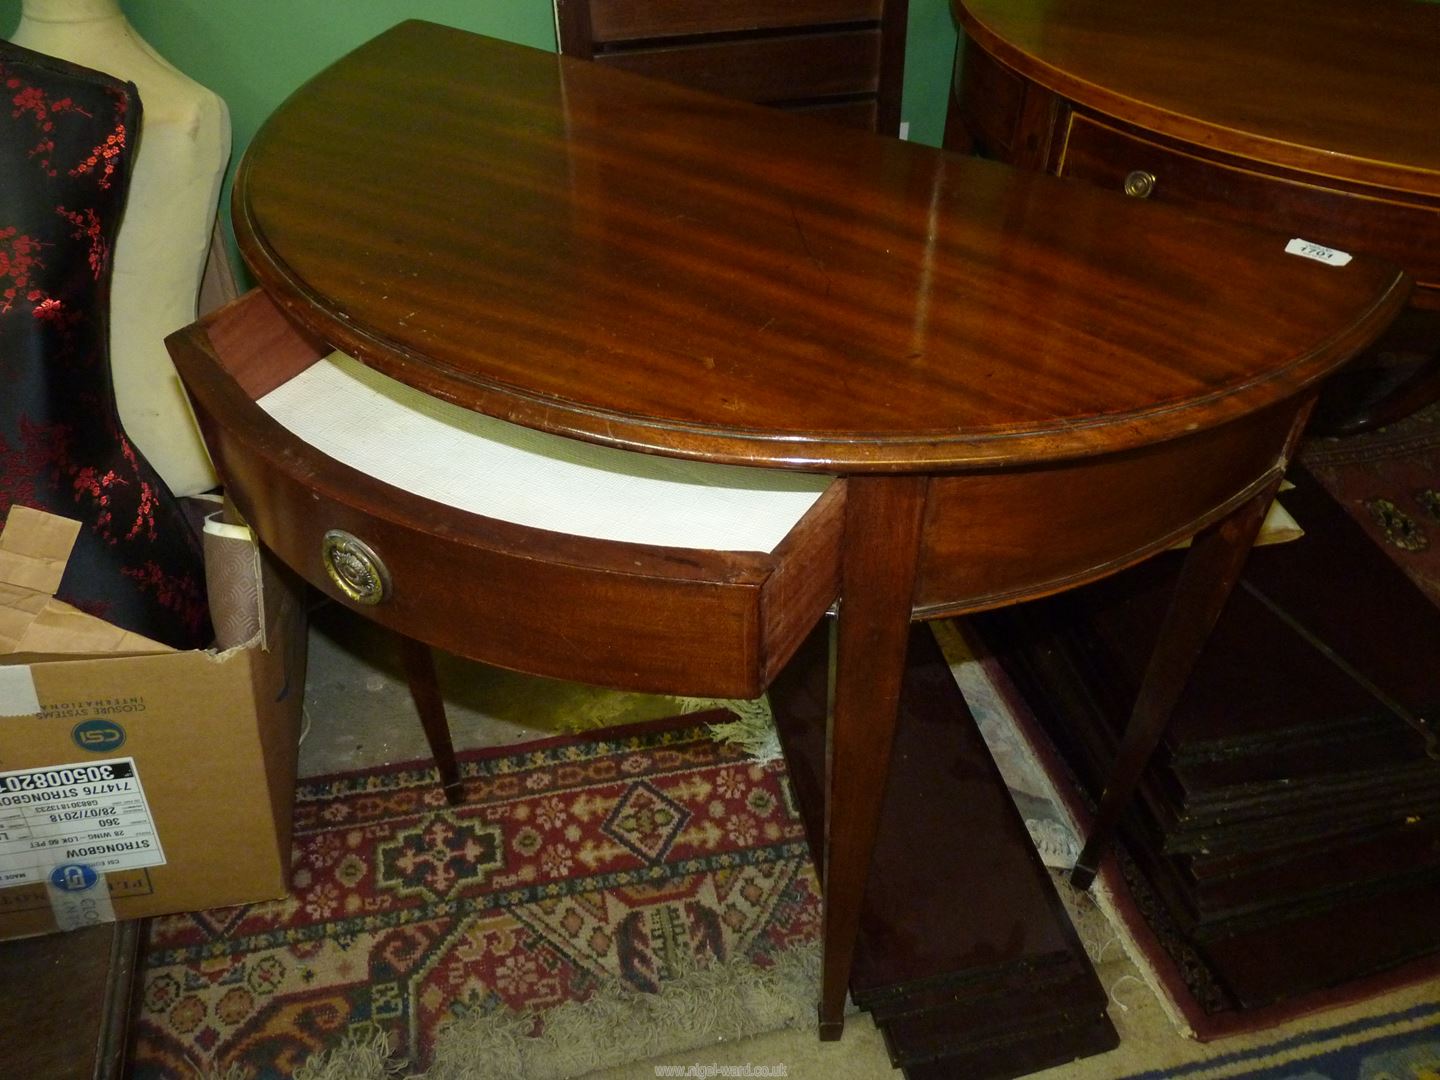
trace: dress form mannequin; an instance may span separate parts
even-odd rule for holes
[[[128,203],[115,247],[111,310],[111,360],[120,416],[127,433],[176,495],[194,494],[217,483],[186,398],[163,343],[164,336],[194,320],[199,286],[208,252],[218,196],[230,150],[229,115],[223,100],[171,66],[137,35],[120,9],[119,0],[23,0],[21,19],[13,43],[108,73],[136,84],[143,106],[143,124]]]

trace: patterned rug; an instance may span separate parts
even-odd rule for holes
[[[600,737],[558,737],[516,748],[462,754],[467,802],[449,810],[425,762],[303,781],[297,795],[292,896],[279,901],[153,919],[142,974],[143,999],[133,1056],[135,1080],[230,1074],[257,1080],[292,1078],[303,1062],[359,1031],[384,1031],[390,1049],[416,1069],[429,1067],[439,1030],[454,1019],[513,1011],[532,1015],[615,988],[649,992],[716,962],[764,968],[818,939],[818,888],[781,764],[755,764],[742,750],[713,741],[704,724],[730,718],[723,711],[613,730]]]
[[[1440,1075],[1440,1004],[1422,1003],[1402,1009],[1347,1022],[1318,1026],[1301,1034],[1218,1053],[1202,1060],[1116,1075],[1114,1080],[1431,1080]]]
[[[602,736],[558,737],[520,748],[462,754],[468,801],[458,812],[446,808],[427,765],[415,763],[305,781],[298,792],[294,892],[283,901],[153,920],[130,1075],[137,1080],[315,1078],[317,1059],[343,1080],[377,1080],[427,1069],[428,1079],[567,1076],[587,1071],[546,1057],[539,1066],[477,1066],[488,1048],[461,1037],[504,1017],[521,1016],[518,1035],[547,1033],[555,1043],[576,1041],[567,1019],[609,998],[597,1025],[640,1041],[628,1056],[604,1062],[584,1043],[567,1060],[607,1064],[685,1051],[644,1042],[656,1027],[695,1029],[762,978],[813,952],[818,935],[818,891],[780,762],[757,764],[738,748],[715,742],[707,724],[729,717],[722,711],[612,730]],[[1437,1080],[1440,1076],[1440,1005],[1421,987],[1415,999],[1386,999],[1236,1042],[1156,1041],[1174,1030],[1160,1006],[1140,1029],[1135,970],[1117,966],[1116,941],[1154,960],[1159,946],[1137,947],[1135,922],[1102,915],[1082,895],[1072,913],[1113,999],[1125,1039],[1119,1051],[1045,1072],[1044,1080],[1157,1080],[1161,1077]],[[1022,807],[1042,852],[1073,861],[1075,807],[1043,779],[1053,766],[997,664],[973,657],[949,624],[936,624],[954,671]],[[650,1006],[674,988],[728,967],[739,973],[668,1016]],[[814,972],[808,968],[769,1017],[795,1005],[794,1027],[813,1025]],[[378,1031],[386,1040],[380,1052],[324,1061],[326,1052]]]

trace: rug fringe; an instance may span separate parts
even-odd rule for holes
[[[195,1070],[196,1080],[250,1080],[250,1072],[238,1064],[232,1064],[222,1069],[218,1068],[207,1069],[195,1065],[193,1059],[187,1059],[189,1063]]]
[[[438,1033],[431,1069],[423,1073],[406,1073],[408,1063],[395,1057],[385,1032],[371,1025],[351,1032],[339,1046],[311,1057],[295,1075],[295,1080],[431,1080],[495,1080],[500,1077],[524,1077],[528,1080],[566,1080],[606,1068],[750,1037],[785,1027],[805,1029],[813,1025],[820,970],[819,944],[811,942],[782,953],[768,969],[739,959],[686,971],[664,982],[658,992],[646,993],[619,986],[601,990],[585,1001],[571,1001],[543,1013],[500,1010],[457,1017]],[[240,1080],[228,1073],[213,1080]]]
[[[767,695],[754,700],[702,698],[679,698],[680,712],[685,714],[721,708],[728,710],[735,716],[734,720],[707,725],[711,738],[718,743],[738,745],[751,759],[763,764],[782,759],[783,753]]]
[[[394,1059],[387,1032],[372,1024],[360,1026],[349,1032],[339,1046],[311,1057],[295,1073],[294,1080],[392,1080],[401,1076],[406,1070],[406,1062]]]
[[[608,1067],[752,1036],[783,1027],[807,1027],[813,1024],[813,1003],[818,992],[820,957],[818,944],[813,943],[782,953],[768,969],[743,961],[722,962],[685,972],[663,983],[658,993],[641,993],[625,987],[606,988],[583,1002],[568,1002],[543,1014],[543,1030],[535,1037],[536,1015],[507,1012],[474,1015],[453,1020],[437,1037],[434,1062],[422,1080],[476,1080],[519,1075],[531,1080],[561,1080]]]

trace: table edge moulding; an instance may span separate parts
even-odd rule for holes
[[[1142,730],[1159,724],[1251,541],[1321,380],[1376,336],[1403,306],[1410,282],[1396,269],[1361,255],[1342,268],[1286,253],[1286,238],[1203,221],[1185,213],[863,132],[843,129],[426,23],[406,22],[345,57],[294,94],[261,129],[239,170],[233,203],[238,240],[261,288],[169,339],[226,488],[268,546],[329,597],[418,641],[506,667],[636,689],[758,697],[835,603],[834,685],[817,856],[823,887],[822,1036],[838,1038],[913,619],[989,608],[1094,580],[1194,533],[1189,591],[1158,646]],[[337,350],[407,386],[506,423],[624,451],[835,477],[772,552],[712,551],[565,535],[424,499],[328,457],[264,412],[255,401]],[[358,597],[326,565],[326,535],[351,534],[374,559]]]

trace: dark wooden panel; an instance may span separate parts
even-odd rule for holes
[[[981,151],[1000,160],[1008,161],[1012,158],[1026,90],[1026,82],[986,52],[967,44],[960,69],[960,101],[965,125]]]
[[[1114,1047],[1116,1035],[1104,1015],[1106,999],[1033,845],[929,629],[913,627],[875,858],[865,894],[851,990],[858,1004],[871,1011],[884,1032],[892,1060],[911,1075],[941,1078],[1012,1076]],[[808,640],[770,692],[792,780],[814,852],[820,852],[827,713],[827,636],[821,631]]]
[[[143,921],[125,921],[0,944],[0,978],[7,989],[4,1008],[0,1010],[0,1036],[5,1075],[28,1080],[119,1080],[124,1076],[128,1022],[132,1011],[134,978]]]
[[[803,116],[862,130],[875,130],[878,119],[878,106],[876,100],[863,100],[813,105],[787,105],[782,103],[781,107]]]
[[[595,54],[596,63],[726,96],[754,102],[767,103],[876,91],[879,82],[881,39],[878,29],[744,40]]]
[[[817,104],[815,99],[839,94],[868,99],[823,102],[825,109],[804,109],[807,115],[852,127],[895,135],[899,127],[908,15],[908,0],[723,0],[717,3],[682,0],[556,0],[559,52],[582,59],[599,58],[658,77],[744,100],[784,106]],[[831,35],[844,31],[872,31],[880,36],[878,51],[851,48],[838,54]],[[681,55],[624,59],[658,48],[681,48]],[[778,56],[785,66],[778,70],[766,68]],[[847,74],[839,66],[854,65]]]
[[[926,1064],[906,1067],[904,1071],[905,1080],[1007,1080],[1011,1077],[1029,1075],[1040,1070],[1111,1050],[1118,1044],[1114,1029],[1107,1017],[1102,1016],[1086,1028],[1067,1032],[1063,1040],[1029,1037],[1004,1042],[1001,1046],[976,1045],[972,1054],[944,1058]]]
[[[914,604],[921,613],[973,610],[1038,596],[1089,581],[1136,562],[1222,516],[1256,489],[1257,462],[1278,461],[1294,417],[1290,408],[1260,414],[1210,432],[1128,454],[1083,460],[1048,469],[982,473],[936,478],[931,485],[923,562]]]
[[[1391,260],[1413,274],[1422,286],[1440,289],[1440,197],[1407,196],[1379,189],[1327,187],[1304,175],[1261,171],[1251,162],[1219,156],[1212,158],[1144,136],[1079,111],[1071,114],[1058,173],[1120,190],[1127,174],[1140,169],[1157,177],[1151,200],[1188,207],[1243,224],[1283,232],[1354,253],[1363,251]]]
[[[786,28],[814,25],[879,20],[882,10],[882,0],[589,0],[590,18],[594,41],[598,44],[628,39],[658,38],[746,30]]]
[[[1436,952],[1435,911],[1440,909],[1440,882],[1433,881],[1356,899],[1351,902],[1204,945],[1203,952],[1225,975],[1228,984],[1243,1008],[1255,1008],[1387,971]]]

